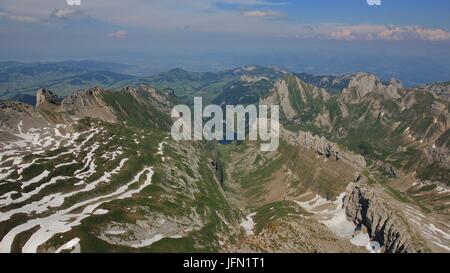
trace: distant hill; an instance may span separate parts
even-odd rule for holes
[[[187,103],[192,102],[193,96],[202,96],[204,101],[219,103],[224,102],[223,97],[227,96],[226,102],[231,104],[240,102],[245,104],[252,103],[258,103],[260,94],[268,92],[268,91],[276,80],[284,76],[287,72],[274,67],[265,67],[253,65],[231,69],[214,73],[212,72],[191,72],[178,68],[151,76],[142,78],[137,81],[151,85],[161,89],[166,88],[170,88],[174,90],[176,95],[183,101]],[[261,81],[267,82],[261,85],[264,90],[257,90],[250,86]],[[241,101],[241,96],[248,96],[253,98]],[[233,91],[232,97],[226,95]]]
[[[64,61],[66,62],[37,63],[4,62],[0,63],[0,99],[7,99],[24,97],[26,95],[34,95],[37,89],[45,87],[54,89],[57,94],[61,96],[69,95],[75,91],[96,85],[103,87],[107,87],[121,81],[134,80],[134,76],[125,75],[120,72],[130,67],[128,65],[91,61]]]

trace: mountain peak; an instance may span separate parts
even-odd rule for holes
[[[344,89],[342,93],[344,100],[358,102],[367,95],[377,90],[380,90],[385,88],[383,84],[379,78],[374,75],[367,73],[359,72],[350,76],[349,74],[350,81],[347,88]]]
[[[403,87],[403,85],[402,81],[399,81],[401,80],[395,78],[391,78],[389,85],[395,86],[396,87],[400,89],[404,88]]]
[[[39,106],[46,103],[59,105],[60,103],[60,101],[57,95],[52,92],[52,91],[42,88],[43,89],[39,89],[36,94],[36,106]]]

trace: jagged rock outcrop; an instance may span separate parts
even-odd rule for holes
[[[283,139],[287,140],[289,144],[299,145],[305,148],[314,150],[319,154],[332,159],[337,160],[341,160],[355,167],[360,173],[366,166],[366,162],[363,156],[353,154],[338,147],[338,145],[329,141],[323,137],[316,136],[308,132],[302,132],[302,131],[295,133],[281,128],[281,135]]]
[[[389,85],[390,85],[399,89],[402,89],[403,88],[403,84],[400,80],[393,78],[392,78]]]
[[[390,154],[389,161],[399,169],[395,172],[407,172],[414,173],[422,179],[446,182],[445,174],[450,168],[449,159],[449,144],[448,139],[450,127],[449,103],[436,96],[431,90],[425,90],[404,88],[400,80],[392,79],[387,83],[382,82],[378,77],[368,73],[346,74],[338,78],[349,84],[339,94],[331,95],[324,90],[303,82],[295,76],[286,76],[277,82],[270,93],[262,100],[260,104],[280,105],[280,112],[281,122],[287,129],[313,131],[334,141],[347,146],[353,151],[364,155],[371,159],[376,159],[382,155]],[[389,169],[390,176],[395,177],[394,172]],[[407,168],[400,168],[399,165],[410,166]],[[430,172],[430,167],[437,171]]]
[[[51,127],[57,124],[68,124],[73,122],[74,118],[82,118],[86,117],[97,118],[111,122],[115,121],[115,116],[107,105],[102,99],[100,95],[104,91],[98,88],[89,89],[89,90],[77,93],[70,96],[61,101],[56,94],[49,90],[45,89],[38,90],[36,94],[36,99],[37,103],[36,107],[19,102],[11,102],[13,101],[2,102],[0,108],[0,127],[3,131],[15,134],[26,132],[32,128],[36,128]]]
[[[280,105],[280,110],[285,118],[290,121],[299,121],[304,119],[312,113],[316,112],[316,108],[317,104],[322,104],[329,101],[331,99],[331,95],[326,90],[304,82],[297,77],[292,75],[279,79],[274,85],[269,95],[260,101],[260,104],[267,105]],[[319,117],[316,121],[317,123],[325,125],[330,125],[330,119],[326,114]]]
[[[171,109],[172,101],[177,100],[170,95],[159,91],[150,86],[144,84],[134,87],[129,87],[119,91],[106,90],[99,87],[95,87],[75,93],[61,100],[52,92],[43,88],[37,92],[37,100],[38,102],[36,107],[22,103],[16,102],[1,102],[0,115],[0,139],[14,139],[14,135],[26,132],[33,128],[39,129],[45,127],[56,127],[59,125],[68,125],[76,123],[79,119],[88,118],[98,119],[111,123],[122,122],[133,126],[157,128],[165,130],[169,130],[170,122],[170,118],[169,114]]]
[[[60,100],[59,100],[58,96],[51,91],[46,89],[41,89],[37,91],[36,98],[36,106],[39,106],[46,103],[58,105],[60,104]]]
[[[293,120],[298,118],[298,114],[291,105],[289,98],[289,89],[288,82],[285,80],[281,80],[277,82],[276,82],[272,91],[271,95],[264,99],[264,101],[260,104],[272,105],[279,104],[283,113],[287,119],[292,120]]]
[[[385,250],[385,252],[394,253],[408,253],[420,251],[414,247],[410,236],[411,232],[406,222],[399,213],[392,209],[392,206],[381,197],[374,191],[370,189],[367,185],[353,183],[348,186],[344,204],[347,216],[357,225],[366,227],[373,241],[379,242]]]
[[[346,102],[353,103],[357,103],[359,102],[370,93],[376,92],[389,99],[396,99],[400,98],[398,90],[403,88],[402,84],[399,80],[395,79],[391,79],[390,83],[386,85],[377,77],[371,74],[365,73],[356,73],[358,74],[352,75],[348,87],[343,90],[341,96]]]
[[[135,87],[131,86],[127,86],[121,91],[131,94],[134,98],[136,100],[141,103],[145,104],[149,102],[148,98],[151,98],[152,105],[164,112],[168,112],[172,109],[167,108],[170,106],[170,98],[173,94],[173,89],[171,92],[169,89],[167,94],[159,92],[154,88],[148,85],[141,84]]]
[[[383,163],[385,164],[382,164],[383,171],[391,177],[397,177],[398,174],[397,171],[392,164],[387,163]]]
[[[0,129],[6,132],[12,133],[16,134],[24,132],[31,128],[38,127],[43,127],[48,126],[48,123],[44,116],[32,106],[19,102],[5,101],[0,103]],[[5,134],[3,136],[7,137]]]
[[[364,97],[368,94],[374,91],[374,90],[382,88],[383,86],[380,80],[376,76],[365,73],[358,73],[352,78],[347,88],[342,91],[343,97],[348,101],[357,101]]]
[[[110,108],[108,104],[104,102],[103,96],[107,95],[107,91],[103,89],[98,87],[94,87],[84,91],[73,94],[65,98],[62,102],[61,106],[61,111],[67,113],[73,114],[82,118],[84,117],[99,118],[106,121],[111,122],[115,122],[116,118],[113,112]]]

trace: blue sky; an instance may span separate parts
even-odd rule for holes
[[[81,0],[81,6],[69,6],[65,0],[1,0],[0,5],[0,60],[12,60],[31,61],[37,60],[92,59],[140,64],[150,70],[162,70],[176,66],[197,70],[216,70],[241,65],[247,62],[264,65],[269,64],[315,73],[340,73],[363,70],[380,74],[384,77],[399,76],[411,82],[418,81],[445,80],[446,75],[450,75],[450,1],[440,0],[381,0],[381,6],[369,6],[366,0],[145,0]]]

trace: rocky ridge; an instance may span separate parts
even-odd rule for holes
[[[105,121],[111,122],[115,122],[116,120],[115,114],[114,114],[112,109],[106,104],[103,98],[104,95],[107,95],[108,91],[98,87],[94,87],[87,90],[76,93],[67,97],[62,100],[60,112],[72,114],[81,118],[85,117],[98,118]]]
[[[71,124],[75,120],[86,118],[96,118],[108,122],[114,123],[118,121],[119,114],[125,114],[131,110],[121,106],[122,101],[114,101],[113,96],[116,92],[103,89],[99,87],[92,88],[78,92],[61,99],[51,91],[46,89],[41,89],[37,91],[36,96],[37,103],[35,107],[21,102],[7,101],[0,102],[0,127],[4,132],[17,133],[21,130],[26,131],[32,128],[38,128],[55,126],[57,124]],[[169,95],[158,93],[154,88],[144,85],[136,87],[127,87],[120,91],[126,94],[130,94],[138,102],[147,106],[152,105],[164,113],[169,112],[170,99]],[[110,97],[111,101],[106,100]]]
[[[344,75],[349,84],[339,94],[331,95],[324,90],[305,83],[294,76],[287,76],[275,83],[273,90],[262,100],[261,104],[279,104],[280,108],[282,123],[292,131],[311,131],[328,139],[345,146],[354,152],[361,154],[373,160],[387,161],[396,167],[412,173],[416,172],[420,179],[430,180],[445,181],[445,174],[450,169],[450,165],[447,159],[450,158],[448,137],[450,133],[450,105],[430,91],[404,88],[400,81],[393,79],[388,83],[384,83],[376,76],[366,73]],[[439,169],[434,172],[427,172],[428,166],[434,166]]]
[[[291,132],[285,129],[281,129],[281,134],[282,138],[288,141],[288,143],[301,146],[308,149],[311,149],[317,152],[318,154],[337,161],[342,160],[361,172],[366,166],[366,162],[363,156],[357,155],[342,149],[338,147],[338,145],[334,143],[329,141],[323,137],[317,136],[309,132],[305,132],[301,131],[296,133]]]

